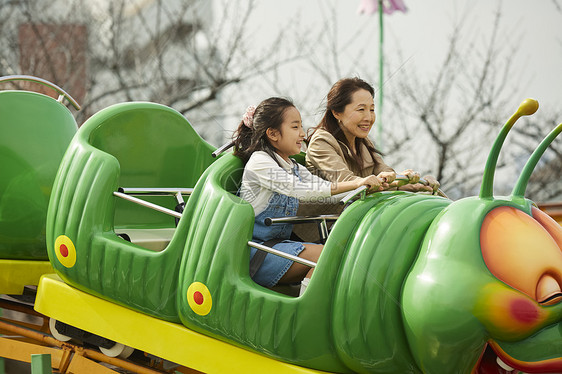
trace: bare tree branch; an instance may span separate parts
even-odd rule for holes
[[[471,136],[486,120],[487,116],[493,116],[502,108],[511,66],[511,60],[501,57],[506,53],[505,47],[498,42],[501,23],[501,13],[498,9],[495,15],[492,31],[487,37],[484,50],[480,47],[483,43],[465,42],[464,21],[454,27],[450,37],[447,52],[434,77],[422,83],[419,78],[420,74],[405,72],[399,77],[398,89],[389,93],[395,98],[391,102],[395,112],[406,113],[413,118],[417,118],[421,127],[428,135],[436,152],[435,165],[433,172],[443,185],[461,191],[466,191],[467,183],[476,173],[466,166],[473,164],[471,157],[473,148],[481,149],[481,137]],[[473,184],[467,189],[473,189]]]

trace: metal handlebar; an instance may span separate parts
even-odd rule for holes
[[[25,75],[12,75],[8,76],[0,77],[0,83],[4,82],[15,81],[28,81],[38,83],[43,85],[56,91],[59,95],[57,101],[62,103],[63,98],[66,98],[72,105],[76,110],[80,110],[80,106],[75,99],[71,97],[68,93],[58,86],[53,83],[41,78]]]
[[[291,261],[299,263],[312,268],[316,267],[316,263],[297,256],[292,255],[261,244],[252,241],[248,241],[248,245],[252,247],[278,256],[284,258],[291,260]]]
[[[333,221],[338,220],[339,214],[334,214],[332,215],[303,216],[281,217],[272,218],[270,217],[265,218],[264,223],[267,227],[277,223],[292,223],[297,224],[314,222],[319,221]]]
[[[218,148],[212,153],[212,157],[215,158],[219,156],[220,154],[224,152],[235,145],[233,140],[232,142],[224,144],[224,145]]]
[[[175,195],[179,193],[183,195],[192,195],[194,188],[145,188],[143,187],[139,188],[123,187],[119,187],[118,191],[126,194],[137,195],[149,195],[153,196],[166,195]]]
[[[396,181],[404,181],[408,182],[409,180],[407,176],[403,175],[397,174],[395,180]],[[418,182],[419,183],[426,185],[428,185],[428,182],[422,178],[420,178]]]
[[[182,217],[182,214],[180,213],[147,201],[140,199],[134,197],[118,191],[113,191],[113,195],[124,199],[142,206],[170,215],[178,219]]]
[[[367,186],[363,185],[353,190],[341,199],[339,203],[342,205],[345,205],[351,200],[358,195],[361,194],[361,199],[364,199],[368,188]]]
[[[432,193],[442,197],[448,198],[448,196],[440,189],[437,190]],[[396,176],[395,180],[408,181],[410,180],[404,175],[396,175]],[[424,184],[424,185],[428,186],[429,184],[427,181],[422,178],[421,177],[418,183]]]
[[[367,186],[361,186],[348,193],[345,197],[340,200],[340,205],[346,205],[347,203],[361,193],[360,199],[364,199],[366,194]],[[408,177],[404,175],[396,175],[395,181],[409,181]],[[447,198],[447,197],[439,188],[437,191],[437,195]],[[428,185],[428,182],[422,178],[420,178],[419,183],[426,185]]]

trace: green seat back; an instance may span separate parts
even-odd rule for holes
[[[210,145],[201,138],[181,114],[167,107],[150,103],[127,103],[108,108],[110,114],[93,118],[96,124],[89,136],[89,141],[92,146],[115,157],[120,164],[119,187],[130,188],[173,188],[177,187],[186,188],[193,187],[203,172],[214,160],[211,155],[215,148]],[[173,217],[139,206],[127,201],[118,200],[117,203],[114,223],[115,227],[171,227],[175,225]],[[173,210],[177,203],[172,196],[142,198]]]
[[[47,259],[45,235],[45,224],[48,204],[54,179],[64,153],[77,130],[77,125],[70,111],[62,104],[50,97],[37,93],[25,91],[0,91],[0,258],[19,259]]]

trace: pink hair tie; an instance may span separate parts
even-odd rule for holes
[[[253,121],[254,115],[256,108],[255,106],[248,106],[243,116],[243,121],[244,125],[251,129],[253,129]]]

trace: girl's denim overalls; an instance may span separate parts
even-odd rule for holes
[[[289,241],[293,228],[293,224],[288,223],[274,224],[270,226],[266,226],[264,222],[267,217],[274,218],[296,215],[299,203],[297,198],[274,192],[270,199],[266,208],[256,216],[253,233],[253,241],[260,243],[272,240],[276,240],[276,244],[270,246],[287,253],[297,255],[305,248],[301,242]],[[263,263],[253,278],[258,283],[267,287],[271,287],[276,284],[292,264],[292,261],[283,258],[272,254],[267,254]],[[293,161],[294,164],[292,170],[293,173],[300,181],[301,179],[298,169],[298,165]],[[258,249],[251,248],[251,258],[253,258]]]

